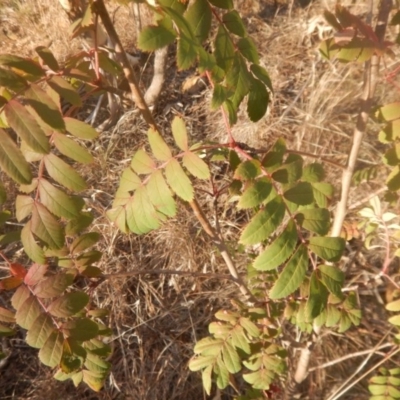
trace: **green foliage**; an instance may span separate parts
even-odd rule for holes
[[[400,390],[398,389],[400,386],[400,368],[385,369],[387,368],[379,368],[379,375],[374,376],[370,379],[368,388],[371,394],[370,400],[392,400],[400,398]]]
[[[91,264],[99,260],[101,253],[91,249],[101,237],[95,232],[83,233],[93,220],[84,209],[84,202],[75,195],[86,188],[86,182],[77,171],[74,161],[90,164],[92,157],[88,150],[74,138],[91,140],[97,137],[97,132],[87,124],[70,117],[64,117],[61,111],[61,97],[75,106],[83,105],[80,96],[70,81],[64,77],[48,74],[48,68],[59,71],[59,66],[49,49],[37,48],[43,66],[35,61],[5,54],[0,57],[2,94],[9,94],[2,101],[0,112],[4,130],[0,128],[0,164],[2,171],[14,181],[20,194],[15,199],[15,216],[23,226],[20,231],[9,231],[4,224],[12,215],[7,211],[1,211],[0,226],[2,233],[0,237],[2,245],[20,241],[26,254],[32,262],[25,265],[9,262],[9,276],[0,280],[0,290],[14,290],[11,303],[15,311],[2,308],[0,312],[1,329],[0,335],[7,336],[14,333],[15,324],[26,330],[26,343],[38,350],[39,359],[45,365],[56,369],[55,379],[72,379],[76,386],[82,381],[95,390],[101,389],[110,366],[104,358],[109,355],[109,346],[98,340],[110,333],[91,314],[91,299],[87,293],[76,288],[74,283],[80,276],[89,278],[100,275],[101,271]],[[70,69],[65,74],[77,68],[83,81],[91,81],[90,72],[87,76],[81,67],[84,62],[83,55],[66,61]],[[5,190],[1,184],[1,205],[6,201]]]

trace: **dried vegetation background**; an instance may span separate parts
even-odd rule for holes
[[[110,205],[121,173],[134,151],[145,144],[146,126],[130,107],[113,128],[102,133],[91,149],[97,161],[82,171],[92,188],[85,193],[87,205],[97,215],[93,228],[103,235],[100,249],[105,253],[99,267],[107,274],[146,269],[149,274],[109,279],[89,289],[95,303],[111,310],[109,323],[114,333],[111,341],[113,348],[111,375],[103,391],[95,394],[83,386],[75,389],[71,383],[61,383],[53,380],[51,370],[40,365],[36,352],[25,344],[22,333],[6,343],[12,355],[0,371],[0,399],[56,400],[60,399],[193,400],[207,399],[202,389],[200,375],[189,372],[187,365],[195,342],[207,334],[207,324],[220,307],[229,306],[229,299],[238,291],[231,282],[220,278],[217,274],[226,274],[225,266],[191,213],[182,205],[177,217],[154,233],[141,237],[123,235],[106,220],[105,212]],[[321,16],[323,9],[334,6],[334,0],[308,2],[302,1],[237,0],[238,6],[271,76],[275,91],[269,113],[259,124],[252,124],[243,116],[232,132],[239,140],[255,147],[268,148],[280,135],[286,139],[289,148],[321,156],[338,164],[344,163],[350,146],[361,83],[361,69],[356,66],[342,66],[321,60],[317,50],[320,39],[329,33]],[[386,342],[385,334],[388,330],[383,302],[385,285],[373,279],[380,267],[380,254],[364,257],[361,241],[354,240],[348,244],[348,257],[344,259],[349,284],[360,287],[360,300],[364,307],[364,320],[359,328],[340,335],[326,330],[317,344],[311,366],[314,370],[304,388],[303,399],[333,399],[330,395],[355,371],[368,355],[357,357],[329,366],[325,364],[349,354],[371,349]],[[81,46],[78,39],[70,40],[68,36],[69,21],[56,0],[0,0],[0,52],[31,56],[36,45],[48,45],[61,62]],[[168,131],[169,122],[175,113],[184,116],[194,141],[200,139],[225,140],[224,126],[220,114],[209,110],[210,91],[200,77],[195,93],[184,92],[182,84],[193,78],[195,71],[177,72],[171,48],[166,85],[156,111],[157,121]],[[135,52],[135,29],[132,9],[110,1],[109,7],[126,48]],[[246,220],[246,214],[237,214],[227,205],[221,202],[216,205],[227,240],[234,241]],[[362,165],[380,163],[376,138],[378,127],[371,124],[360,155]],[[377,179],[362,186],[350,200],[354,206],[382,187],[382,179]],[[363,379],[338,399],[368,399],[367,379]],[[209,273],[209,278],[159,274],[160,269]],[[339,185],[341,172],[338,166],[327,164],[327,180]],[[358,15],[366,15],[368,1],[344,2]],[[199,194],[209,213],[210,219],[214,219],[213,201],[205,194]],[[139,72],[144,85],[150,73],[151,62],[145,62]],[[378,351],[365,363],[364,372],[383,358]],[[380,87],[379,96],[387,98],[391,94],[389,85]],[[242,272],[246,267],[245,255],[238,254],[237,259]],[[233,398],[227,393],[216,394],[215,400]],[[355,212],[348,220],[357,219]]]

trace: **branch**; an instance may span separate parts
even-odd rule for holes
[[[150,127],[156,131],[160,132],[157,125],[147,104],[136,80],[132,66],[118,36],[110,17],[104,4],[104,0],[94,0],[93,5],[93,9],[100,17],[107,33],[110,39],[115,46],[115,49],[118,59],[122,65],[124,74],[128,82],[132,95],[133,101],[140,111],[143,117]]]
[[[352,178],[355,168],[358,155],[366,128],[372,104],[372,100],[376,89],[380,60],[380,56],[374,55],[371,60],[366,63],[364,74],[363,91],[360,110],[355,128],[353,134],[353,140],[346,167],[342,176],[341,197],[337,207],[333,223],[331,236],[335,237],[340,236],[341,229],[347,212],[347,206]],[[392,0],[381,0],[380,5],[377,24],[375,30],[378,39],[381,43],[384,39],[390,11],[392,7]]]
[[[257,301],[252,294],[238,273],[237,269],[233,260],[225,243],[222,238],[218,235],[204,214],[201,208],[196,199],[189,202],[189,203],[196,217],[200,223],[205,232],[209,235],[212,240],[214,244],[218,249],[227,266],[230,273],[234,280],[237,284],[242,294],[249,300],[253,302]]]

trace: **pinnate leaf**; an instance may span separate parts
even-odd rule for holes
[[[14,55],[8,54],[0,55],[0,65],[5,65],[9,67],[15,68],[25,73],[34,77],[35,78],[39,78],[45,75],[45,72],[41,66],[36,62],[30,59],[21,57]]]
[[[259,57],[256,46],[253,40],[249,37],[243,37],[238,41],[237,46],[241,54],[249,61],[255,64],[259,64]]]
[[[1,68],[0,69],[0,86],[7,88],[13,91],[18,91],[27,87],[28,86],[28,82],[23,78],[19,75],[13,71]]]
[[[243,180],[247,180],[254,179],[258,176],[259,176],[261,172],[260,163],[258,160],[247,160],[238,165],[236,169],[235,170],[234,179]]]
[[[215,56],[218,66],[225,71],[229,71],[228,70],[232,63],[235,55],[235,50],[228,32],[226,30],[223,26],[220,26],[218,30],[216,38],[214,44],[215,51],[214,52]]]
[[[269,294],[271,299],[278,299],[283,298],[293,293],[297,289],[298,289],[303,281],[307,271],[308,267],[308,254],[307,249],[302,243],[297,249],[286,265],[273,286]]]

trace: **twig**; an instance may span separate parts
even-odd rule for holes
[[[139,270],[135,270],[126,272],[106,274],[102,275],[103,278],[108,279],[123,278],[130,277],[138,275],[152,274],[167,275],[176,275],[198,277],[203,277],[211,279],[226,279],[236,281],[231,275],[225,274],[204,273],[187,271],[183,271],[163,269],[156,269],[152,270],[146,269],[141,269]]]
[[[335,237],[340,235],[342,227],[347,211],[347,205],[350,189],[352,177],[355,169],[357,158],[361,145],[363,137],[366,131],[366,127],[377,83],[380,60],[380,56],[374,55],[371,60],[366,63],[364,77],[363,94],[361,100],[361,106],[353,136],[353,140],[348,159],[347,166],[342,175],[342,184],[341,197],[337,207],[333,224],[331,235]],[[381,43],[384,38],[389,15],[392,5],[392,0],[381,0],[380,5],[377,24],[375,30],[376,36]]]
[[[243,281],[238,272],[234,262],[223,239],[217,234],[204,214],[201,208],[196,199],[195,199],[188,203],[194,212],[196,217],[200,223],[205,232],[209,235],[215,245],[218,249],[227,266],[230,273],[236,282],[242,294],[249,300],[256,303],[256,300],[248,288]]]
[[[124,74],[128,82],[132,95],[133,101],[140,111],[145,120],[152,129],[159,131],[156,123],[140,89],[136,80],[133,69],[130,63],[126,53],[123,47],[106,8],[104,4],[104,0],[94,0],[93,5],[93,10],[100,16],[108,36],[115,46],[115,50],[118,58],[122,65]]]
[[[311,368],[307,371],[312,372],[316,370],[323,369],[327,368],[342,362],[355,357],[359,357],[365,355],[373,353],[373,354],[377,354],[376,352],[379,350],[389,347],[393,347],[396,346],[392,343],[386,343],[384,344],[374,348],[349,354],[321,365]]]

